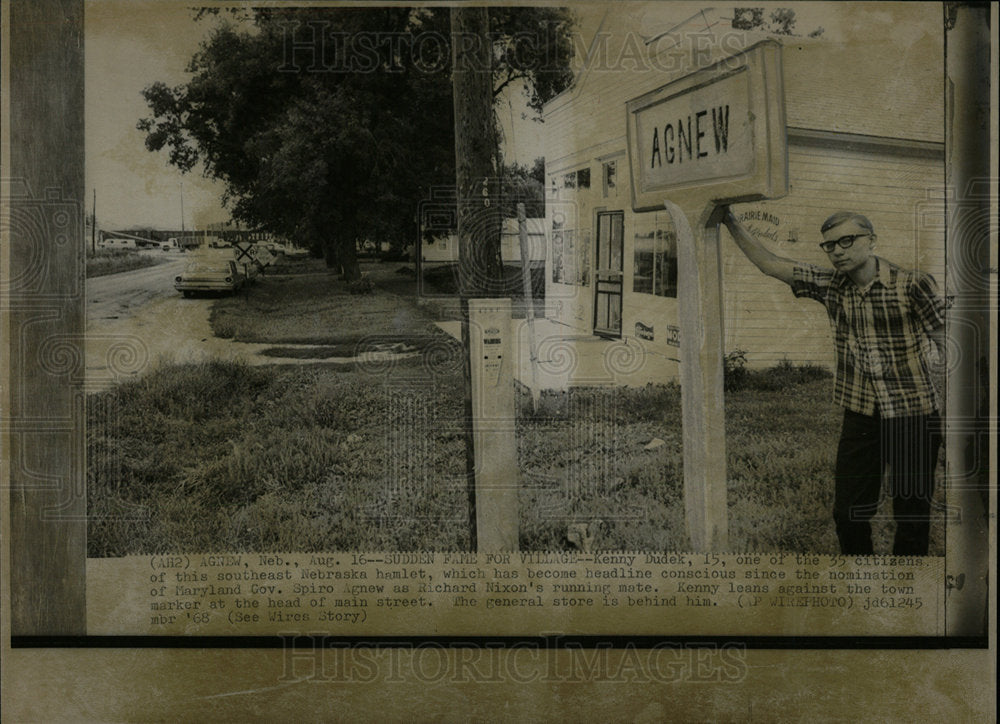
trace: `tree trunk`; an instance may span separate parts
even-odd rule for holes
[[[349,238],[345,237],[341,239],[339,254],[342,270],[342,278],[347,281],[354,281],[361,278],[360,266],[357,258],[356,247],[356,243],[353,236]]]
[[[491,65],[491,50],[488,39],[489,20],[487,8],[452,8],[452,20],[454,67],[453,98],[455,110],[456,177],[458,197],[459,267],[460,294],[464,297],[503,297],[503,269],[500,250],[500,238],[502,210],[499,204],[499,171],[496,165],[498,144],[493,109]]]
[[[327,237],[322,240],[322,247],[325,264],[328,269],[335,269],[339,268],[339,256],[336,241],[334,238]]]
[[[470,297],[488,297],[497,281],[502,283],[502,265],[500,261],[500,217],[497,202],[498,174],[495,164],[496,140],[492,106],[491,51],[488,40],[489,21],[487,7],[452,7],[451,14],[456,175],[459,249],[459,289],[462,324],[463,363],[467,485],[471,549],[478,550],[484,542],[478,525],[477,478],[471,360]]]

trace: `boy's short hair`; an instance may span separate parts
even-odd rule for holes
[[[852,221],[869,232],[874,233],[873,225],[867,217],[861,214],[847,211],[838,211],[826,219],[821,228],[821,233],[824,233],[830,229],[848,221]]]

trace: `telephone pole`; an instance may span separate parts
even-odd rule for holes
[[[517,508],[517,470],[510,465],[516,459],[512,367],[514,359],[510,330],[510,299],[481,299],[501,296],[503,285],[503,270],[500,253],[499,175],[496,164],[497,138],[493,113],[492,52],[489,36],[489,19],[486,7],[453,7],[451,13],[459,262],[459,287],[462,321],[466,455],[472,549],[480,551],[508,551],[517,549],[518,533]]]

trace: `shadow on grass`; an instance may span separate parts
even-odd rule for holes
[[[436,333],[417,335],[396,335],[358,336],[342,339],[339,343],[304,347],[273,347],[263,350],[259,354],[270,357],[293,359],[314,359],[319,360],[337,358],[346,362],[363,360],[365,355],[414,355],[430,352],[439,353],[448,349],[457,359],[462,349],[460,342],[438,329]]]

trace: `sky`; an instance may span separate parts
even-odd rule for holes
[[[194,22],[187,6],[168,2],[85,2],[85,144],[88,203],[95,193],[99,228],[118,229],[134,226],[181,229],[183,196],[183,227],[188,229],[205,223],[228,220],[230,214],[221,206],[222,185],[204,177],[200,169],[184,175],[167,163],[166,152],[151,153],[144,147],[144,134],[135,127],[138,120],[149,115],[141,90],[159,79],[171,86],[183,82],[188,75],[183,71],[208,25]]]
[[[200,169],[183,175],[167,163],[166,152],[150,153],[143,145],[144,134],[136,129],[136,122],[149,114],[140,91],[157,80],[172,86],[186,81],[185,66],[213,21],[194,22],[188,2],[138,0],[87,0],[85,6],[86,160],[88,202],[95,191],[99,227],[118,230],[131,226],[178,228],[182,226],[189,228],[230,219],[221,203],[222,185],[204,177]],[[804,34],[822,26],[824,40],[834,43],[866,41],[907,49],[930,32],[940,32],[940,5],[936,3],[782,3],[753,3],[766,9],[790,5],[796,10],[798,32]],[[666,2],[639,4],[589,2],[572,4],[579,18],[578,32],[584,45],[602,25],[606,12],[627,12],[644,34],[657,34],[695,16],[726,22],[732,15],[731,6],[706,6],[701,4]],[[498,102],[498,113],[505,140],[505,158],[528,165],[543,152],[541,123],[531,120],[519,88]]]

